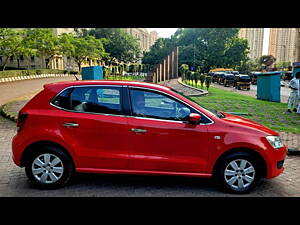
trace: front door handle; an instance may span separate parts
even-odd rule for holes
[[[142,129],[140,129],[132,128],[131,131],[137,133],[146,133],[147,131],[148,130]]]
[[[63,126],[68,127],[77,127],[80,125],[76,123],[64,123]]]

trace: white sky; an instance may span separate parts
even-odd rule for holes
[[[175,33],[178,28],[146,28],[150,31],[155,30],[158,32],[158,36],[163,38],[167,38],[171,37],[171,35]],[[264,28],[264,37],[263,50],[262,54],[265,55],[269,54],[268,53],[268,47],[269,41],[268,43],[269,37],[269,28]]]

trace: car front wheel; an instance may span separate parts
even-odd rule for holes
[[[257,161],[251,154],[247,153],[236,153],[226,157],[221,161],[217,171],[216,170],[216,175],[217,181],[221,188],[226,191],[231,193],[240,194],[248,193],[255,188],[258,182],[261,178],[261,172],[258,166]]]

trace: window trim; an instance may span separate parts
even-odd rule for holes
[[[78,113],[92,114],[95,115],[102,115],[124,117],[126,116],[126,111],[123,106],[124,104],[124,100],[125,100],[123,96],[124,96],[124,86],[122,85],[74,85],[66,87],[57,94],[50,100],[49,104],[54,107],[64,111]],[[77,111],[63,108],[52,103],[60,94],[68,89],[73,88],[77,88],[80,87],[119,87],[120,89],[120,97],[121,113],[120,115],[116,114],[97,113],[93,112],[89,112]],[[72,93],[71,91],[70,95]]]
[[[129,94],[128,99],[130,107],[130,117],[141,119],[153,120],[160,121],[168,122],[185,123],[189,123],[186,121],[181,121],[173,120],[161,119],[145,117],[133,116],[131,100],[130,93],[130,89],[138,89],[147,90],[160,93],[164,95],[166,95],[180,102],[186,106],[192,108],[202,116],[206,117],[210,122],[208,123],[200,123],[196,125],[209,125],[214,124],[214,120],[213,120],[209,117],[194,107],[185,102],[178,98],[168,93],[155,89],[148,88],[144,87],[134,86],[127,85],[128,93]]]
[[[108,85],[102,84],[100,85],[74,85],[66,87],[57,94],[50,100],[49,104],[54,107],[64,111],[77,113],[81,113],[97,115],[113,116],[122,117],[150,120],[166,122],[177,123],[183,123],[185,124],[189,122],[183,121],[169,120],[152,118],[140,117],[133,116],[132,112],[130,95],[129,90],[131,88],[148,90],[161,93],[169,96],[179,101],[185,105],[192,108],[198,112],[201,116],[205,116],[205,117],[212,122],[208,123],[200,123],[196,125],[210,125],[214,124],[214,120],[213,120],[208,116],[201,112],[199,110],[178,98],[165,92],[159,90],[143,87],[127,85]],[[121,93],[120,91],[121,96],[120,101],[121,99],[121,110],[124,114],[123,115],[111,114],[100,113],[86,112],[76,111],[62,108],[52,103],[54,99],[58,96],[64,91],[70,88],[83,87],[99,87],[97,86],[104,87],[120,87],[121,89]]]

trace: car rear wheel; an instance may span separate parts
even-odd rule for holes
[[[218,183],[217,183],[224,191],[237,194],[241,194],[248,193],[255,188],[257,184],[260,180],[262,176],[256,159],[252,155],[248,153],[244,153],[240,152],[241,153],[235,153],[225,157],[219,164],[217,171],[215,171],[215,177]]]
[[[29,158],[28,162],[25,167],[26,173],[29,179],[36,187],[44,189],[53,189],[65,186],[73,175],[74,168],[69,156],[59,149],[55,147],[49,146],[43,146],[32,154]]]

